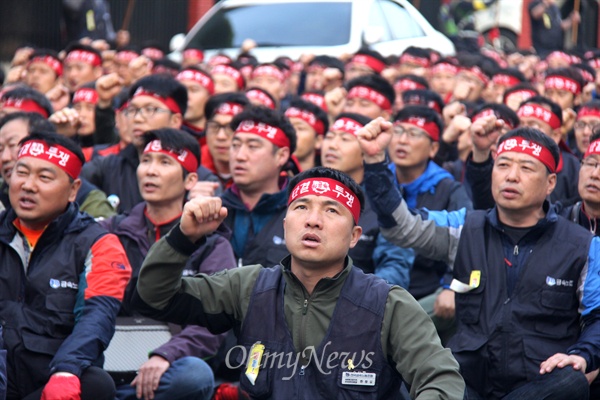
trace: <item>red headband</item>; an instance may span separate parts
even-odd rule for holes
[[[285,116],[289,118],[297,118],[301,119],[311,126],[315,131],[318,135],[324,135],[324,125],[322,121],[315,116],[312,112],[294,107],[290,107],[285,111]]]
[[[274,66],[270,65],[260,65],[253,69],[251,76],[253,79],[259,76],[271,76],[283,82],[285,80],[285,76],[283,72],[278,68]]]
[[[151,48],[144,48],[142,51],[142,55],[143,55],[151,59],[156,60],[160,59],[164,57],[164,52],[159,49],[150,47]]]
[[[244,81],[241,72],[233,67],[226,65],[221,64],[214,66],[211,72],[213,75],[218,74],[224,74],[228,76],[233,79],[236,83],[239,89],[242,89],[244,86]]]
[[[409,90],[425,89],[427,88],[423,85],[412,80],[408,79],[399,79],[401,80],[396,81],[393,86],[396,91],[403,92]]]
[[[556,172],[556,162],[549,149],[537,143],[519,136],[515,136],[505,140],[498,146],[496,154],[497,157],[504,152],[516,152],[530,155],[537,159],[549,169],[552,173]]]
[[[332,132],[339,131],[351,134],[356,136],[357,131],[365,126],[356,121],[347,117],[343,117],[336,120],[330,129]]]
[[[477,66],[472,66],[474,67],[466,68],[461,68],[461,71],[473,73],[485,86],[489,81],[489,77]]]
[[[32,99],[25,99],[9,97],[2,100],[0,104],[0,108],[15,108],[22,111],[29,112],[33,112],[37,113],[41,115],[45,118],[49,117],[48,111]]]
[[[327,112],[328,111],[327,104],[326,104],[324,96],[314,93],[305,93],[301,95],[301,98],[315,104]]]
[[[403,100],[405,105],[424,105],[432,109],[441,114],[442,110],[437,102],[433,100],[427,100],[423,95],[414,93],[409,96],[403,93]]]
[[[532,117],[548,124],[549,124],[552,129],[557,129],[561,127],[561,123],[559,118],[553,113],[549,110],[537,104],[530,103],[521,106],[516,113],[520,117]]]
[[[511,87],[516,85],[520,83],[521,81],[517,78],[511,75],[505,74],[497,74],[493,76],[492,82],[497,85],[499,85]]]
[[[209,65],[213,66],[222,65],[227,65],[231,63],[232,61],[229,57],[222,55],[216,55],[209,60]]]
[[[350,61],[350,63],[354,63],[364,65],[368,67],[377,73],[381,73],[386,67],[385,63],[375,58],[368,55],[360,54],[356,54],[358,55],[354,55]]]
[[[399,125],[399,123],[406,123],[417,127],[424,130],[433,141],[439,141],[439,127],[432,121],[428,121],[422,117],[413,116],[400,120],[395,121],[393,125]]]
[[[57,166],[73,179],[77,179],[83,165],[80,159],[72,152],[66,148],[57,144],[49,145],[45,142],[40,140],[29,140],[23,144],[18,154],[18,159],[25,157],[31,157],[47,161]]]
[[[504,97],[508,98],[509,96],[516,95],[520,95],[523,102],[524,101],[528,99],[537,95],[535,91],[526,89],[521,89],[509,93]]]
[[[595,58],[597,59],[592,59],[588,61],[588,64],[591,66],[596,69],[600,69],[600,58]]]
[[[600,139],[599,139],[590,143],[583,157],[584,159],[588,157],[590,155],[600,155]]]
[[[490,116],[494,116],[498,119],[502,119],[507,127],[510,129],[514,129],[514,126],[507,120],[501,117],[500,115],[496,114],[495,110],[494,110],[490,108],[483,110],[471,118],[472,122],[474,122],[479,119],[482,118]]]
[[[77,90],[74,94],[72,102],[73,104],[81,102],[85,102],[94,104],[94,105],[98,103],[99,97],[98,93],[96,90],[89,88],[82,88]]]
[[[83,50],[74,50],[69,52],[65,60],[65,64],[68,61],[80,61],[89,64],[93,66],[101,66],[102,62],[101,58],[95,53],[89,51]]]
[[[582,69],[579,69],[579,71],[584,79],[587,83],[594,83],[595,81],[595,80],[592,74],[586,70]]]
[[[257,122],[250,120],[244,120],[237,127],[235,134],[242,133],[249,133],[257,135],[269,141],[278,147],[290,147],[290,143],[289,139],[281,129],[261,122]]]
[[[139,56],[139,54],[134,51],[128,50],[121,50],[123,51],[118,51],[116,55],[116,60],[119,61],[123,61],[128,63]]]
[[[245,107],[237,103],[229,102],[224,102],[223,104],[222,102],[214,113],[215,114],[234,116],[238,114],[243,111],[244,108]]]
[[[348,99],[359,98],[368,100],[374,103],[378,106],[384,110],[391,110],[391,104],[389,100],[384,96],[380,93],[368,87],[364,86],[355,86],[351,88],[346,97]]]
[[[572,64],[573,62],[573,57],[561,51],[553,51],[546,57],[546,61],[550,60],[552,58],[557,58],[567,62],[568,64]]]
[[[430,61],[428,58],[424,58],[415,56],[408,54],[404,53],[406,54],[402,54],[399,60],[399,63],[402,64],[408,63],[418,65],[422,67],[427,67],[430,65]]]
[[[459,68],[451,63],[443,62],[444,63],[439,63],[434,65],[430,68],[430,72],[431,74],[440,73],[449,73],[453,75],[457,74],[459,70]]]
[[[271,100],[271,98],[263,92],[259,90],[253,89],[251,89],[245,92],[248,99],[257,101],[258,102],[266,107],[271,109],[275,111],[276,107],[275,103]]]
[[[194,81],[199,84],[203,87],[208,91],[210,95],[214,95],[214,82],[209,76],[204,73],[200,71],[190,69],[186,69],[181,72],[176,76],[176,80],[180,81],[187,80]]]
[[[567,90],[575,95],[581,92],[581,87],[579,83],[569,78],[563,76],[553,75],[551,76],[547,76],[545,80],[545,88],[548,89]]]
[[[47,56],[37,56],[33,58],[29,61],[29,65],[35,62],[40,62],[44,63],[50,67],[56,74],[58,77],[62,76],[63,70],[62,64],[60,61],[53,57],[49,56],[45,55]]]
[[[191,173],[196,172],[198,167],[198,163],[192,152],[188,149],[184,149],[178,152],[171,150],[162,148],[160,140],[154,139],[148,143],[144,149],[143,154],[150,153],[161,153],[171,157],[175,159],[187,172]]]
[[[185,49],[183,53],[183,57],[186,58],[198,59],[200,63],[201,62],[202,62],[204,58],[204,54],[203,51],[196,49]]]
[[[288,199],[288,206],[293,202],[298,199],[309,195],[324,196],[337,201],[349,210],[357,225],[360,217],[360,203],[356,194],[347,187],[337,180],[326,178],[309,178],[299,182],[292,191]]]
[[[582,117],[590,116],[593,117],[600,118],[600,109],[595,108],[583,107],[578,111],[577,117],[578,119]]]
[[[157,94],[146,90],[142,87],[138,87],[132,97],[133,98],[144,96],[150,97],[160,101],[172,112],[176,114],[178,113],[181,114],[181,110],[179,106],[175,101],[175,100],[169,97],[165,98]]]

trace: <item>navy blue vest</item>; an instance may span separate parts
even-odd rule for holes
[[[391,399],[398,398],[401,378],[383,352],[380,339],[384,312],[390,286],[382,280],[371,275],[366,275],[357,268],[351,268],[340,294],[327,333],[318,348],[305,351],[314,351],[308,366],[302,366],[284,315],[284,292],[286,284],[280,266],[262,270],[257,279],[239,337],[237,358],[238,364],[246,362],[253,344],[260,341],[265,347],[261,368],[254,386],[245,375],[245,363],[240,379],[241,386],[252,398],[261,399]],[[374,386],[342,384],[343,372],[349,372],[347,359],[352,359],[355,367],[351,372],[364,372],[377,375]]]
[[[583,228],[555,215],[538,228],[537,233],[530,232],[520,243],[518,253],[509,267],[505,261],[503,233],[490,222],[497,210],[493,209],[486,215],[486,211],[475,211],[468,213],[461,235],[454,270],[454,278],[469,285],[473,270],[481,271],[480,283],[478,287],[466,293],[456,295],[456,315],[458,326],[456,335],[448,343],[461,367],[461,372],[467,384],[487,398],[500,398],[517,387],[539,376],[539,364],[557,352],[563,353],[578,340],[580,329],[579,303],[577,289],[582,270],[586,263],[592,236]],[[507,270],[515,267],[518,262],[518,281],[509,297],[507,288]],[[534,240],[526,240],[533,233]]]

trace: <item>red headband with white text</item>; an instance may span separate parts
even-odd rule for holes
[[[48,111],[35,101],[31,99],[26,99],[11,97],[7,97],[0,102],[0,109],[5,108],[14,108],[22,111],[29,112],[33,112],[37,113],[41,115],[45,118],[49,117]]]
[[[290,140],[280,128],[272,126],[262,122],[257,122],[250,120],[244,120],[237,127],[235,134],[242,133],[248,133],[257,135],[269,141],[278,147],[290,147]]]
[[[545,147],[537,143],[519,136],[515,136],[505,140],[497,147],[496,158],[505,152],[516,152],[529,155],[537,159],[549,169],[552,173],[556,172],[556,162],[550,151]]]
[[[337,201],[350,211],[357,225],[360,217],[360,203],[355,193],[346,186],[336,180],[327,178],[309,178],[301,181],[294,187],[288,199],[288,206],[294,201],[298,199],[309,195],[324,196]]]
[[[187,172],[191,173],[196,172],[198,167],[198,163],[192,152],[188,149],[184,149],[179,152],[176,152],[172,150],[162,148],[160,140],[156,139],[149,142],[144,149],[143,153],[161,153],[171,157],[175,159]]]
[[[386,67],[385,63],[375,58],[368,55],[362,54],[354,55],[350,61],[350,63],[354,63],[367,66],[378,74],[382,72]]]
[[[391,104],[389,100],[383,95],[375,90],[365,86],[355,86],[351,88],[346,97],[348,99],[359,98],[368,100],[374,103],[378,106],[385,111],[391,109]]]
[[[96,54],[92,52],[84,50],[74,50],[69,52],[65,60],[65,63],[69,61],[78,61],[83,62],[89,64],[93,66],[101,66],[102,62],[101,58]]]
[[[138,87],[135,92],[132,98],[136,98],[138,97],[145,96],[153,98],[163,103],[169,110],[175,114],[181,114],[181,110],[179,106],[175,101],[175,100],[169,97],[163,97],[153,92],[147,90],[142,87]]]
[[[72,152],[66,148],[57,144],[50,145],[44,141],[38,140],[31,140],[24,143],[18,154],[18,159],[25,157],[31,157],[47,161],[55,165],[62,170],[73,179],[77,179],[80,173],[83,164],[79,158]]]
[[[47,56],[36,56],[31,59],[28,64],[28,66],[33,63],[37,62],[41,62],[46,64],[47,65],[55,72],[58,77],[62,76],[63,70],[62,63],[57,59],[53,57],[49,56],[45,55]]]
[[[561,123],[559,118],[551,111],[538,104],[529,103],[523,105],[518,109],[517,114],[520,118],[523,117],[531,117],[537,119],[550,125],[551,129],[557,129],[561,127]]]
[[[313,113],[307,110],[301,109],[295,107],[291,107],[286,110],[285,115],[288,118],[298,118],[304,121],[319,135],[324,135],[324,126],[323,122],[316,117]]]
[[[416,116],[410,116],[410,117],[398,120],[394,122],[394,125],[398,125],[400,123],[406,123],[417,127],[424,130],[430,138],[434,141],[439,141],[440,130],[438,126],[435,122],[431,121],[427,121],[425,118]]]
[[[189,69],[185,69],[179,73],[176,77],[177,81],[182,81],[186,80],[193,81],[197,83],[206,89],[210,95],[214,95],[214,82],[209,76],[202,72],[197,70]]]

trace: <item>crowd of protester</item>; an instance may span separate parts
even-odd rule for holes
[[[238,380],[226,367],[226,351],[236,343],[232,333],[213,334],[210,328],[184,324],[171,330],[171,339],[150,351],[147,361],[124,374],[102,369],[104,353],[121,318],[140,316],[134,305],[139,272],[153,245],[179,224],[186,201],[219,196],[228,213],[221,226],[189,254],[182,275],[211,274],[247,265],[276,266],[288,253],[284,229],[290,178],[319,165],[344,172],[369,194],[357,223],[363,232],[349,253],[354,265],[408,291],[431,317],[442,344],[454,350],[472,398],[501,398],[534,379],[533,369],[555,353],[569,354],[567,361],[590,387],[593,398],[600,350],[597,324],[600,284],[585,274],[599,272],[597,247],[585,243],[600,233],[600,49],[578,54],[556,49],[542,58],[534,50],[518,50],[508,54],[489,48],[445,58],[430,49],[410,47],[396,56],[384,57],[369,48],[338,58],[327,55],[306,55],[297,61],[284,56],[260,63],[249,49],[233,59],[221,53],[206,60],[201,49],[186,48],[179,63],[173,61],[154,43],[110,49],[104,41],[81,40],[58,53],[47,49],[20,48],[15,54],[0,91],[0,209],[0,315],[4,345],[0,353],[0,393],[11,399],[133,399],[226,398],[235,387],[221,384],[213,394],[216,381]],[[534,223],[519,228],[497,224],[503,235],[509,294],[520,287],[519,272],[527,262],[548,263],[554,251],[584,260],[585,268],[573,274],[542,276],[547,286],[534,301],[542,323],[522,330],[534,339],[524,344],[488,339],[496,332],[521,329],[522,320],[489,323],[476,335],[467,336],[461,327],[479,323],[478,311],[456,284],[458,272],[475,289],[472,294],[497,284],[456,267],[457,248],[441,250],[453,256],[440,256],[430,241],[424,245],[416,230],[401,240],[389,233],[391,215],[402,228],[402,214],[385,206],[384,196],[397,191],[412,214],[431,212],[438,224],[444,215],[468,215],[475,210],[494,209],[498,201],[493,183],[496,155],[529,144],[536,157],[547,148],[557,149],[557,163],[544,164],[555,178],[553,189],[542,195],[544,213],[569,220],[573,226],[555,230],[545,225],[539,235],[532,233]],[[375,123],[377,132],[390,131],[383,170],[374,173],[365,154],[364,135]],[[515,140],[497,138],[518,128],[533,128],[538,134]],[[451,237],[475,241],[477,234],[449,223]],[[381,194],[372,188],[382,175],[389,177]],[[558,248],[542,247],[536,254],[536,244],[549,239]],[[493,383],[482,384],[480,375],[490,369]],[[525,162],[515,176],[529,173]],[[579,382],[568,375],[560,382]]]

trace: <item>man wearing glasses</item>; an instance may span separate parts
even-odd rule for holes
[[[591,141],[591,137],[594,131],[600,127],[600,100],[593,100],[582,105],[578,111],[576,120],[573,131],[569,136],[568,143],[573,152],[578,158],[582,159]]]

